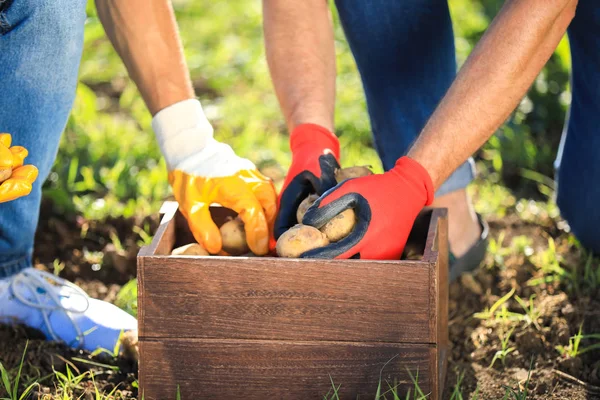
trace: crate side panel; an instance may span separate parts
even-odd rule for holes
[[[178,385],[183,399],[224,399],[243,398],[248,400],[257,399],[322,399],[332,388],[331,380],[341,387],[339,392],[340,398],[372,398],[375,394],[382,369],[383,388],[388,389],[386,381],[393,385],[395,379],[400,393],[405,393],[413,386],[407,368],[415,377],[418,370],[419,383],[425,394],[431,392],[428,368],[431,345],[421,345],[315,342],[216,340],[189,339],[176,339],[163,342],[147,341],[142,343],[142,359],[140,363],[140,389],[148,400],[174,399]]]
[[[392,342],[435,343],[429,328],[429,289],[430,269],[425,262],[392,262],[271,259],[267,258],[191,257],[147,257],[142,264],[143,292],[144,336],[149,338],[168,337],[298,340],[365,341]]]

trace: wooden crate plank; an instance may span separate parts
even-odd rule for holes
[[[376,393],[380,372],[387,362],[382,374],[384,391],[388,389],[386,379],[392,384],[396,379],[400,393],[405,393],[412,385],[407,369],[418,376],[421,389],[427,394],[432,389],[427,369],[435,349],[430,345],[413,345],[369,343],[309,342],[182,339],[174,339],[162,342],[150,341],[141,342],[142,359],[145,363],[140,371],[140,391],[146,400],[159,400],[174,399],[179,384],[182,399],[243,399],[247,400],[282,399],[322,399],[331,388],[330,376],[337,385],[342,384],[339,393],[341,399],[373,398]]]
[[[315,260],[285,260],[273,258],[189,257],[146,257],[140,264],[140,296],[144,311],[140,318],[141,336],[154,338],[165,337],[264,339],[436,343],[430,331],[430,268],[417,261]]]
[[[434,387],[440,394],[443,393],[446,378],[447,366],[447,356],[449,344],[448,331],[448,318],[449,284],[448,279],[449,273],[448,246],[448,222],[446,209],[435,209],[433,212],[432,221],[435,225],[434,243],[429,252],[426,248],[424,258],[435,262],[433,270],[435,273],[432,280],[432,294],[435,298],[435,306],[431,308],[435,311],[437,356],[433,360],[437,365],[432,365],[431,372],[436,379]],[[436,254],[432,254],[435,250]]]

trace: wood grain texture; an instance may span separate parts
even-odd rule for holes
[[[365,341],[435,343],[435,336],[430,332],[429,268],[416,262],[396,262],[353,260],[297,260],[272,258],[218,257],[147,257],[143,262],[142,280],[143,284],[142,292],[144,312],[140,320],[140,336],[149,338],[170,337],[221,338],[295,340]]]
[[[385,370],[384,377],[409,382],[405,366],[415,372],[418,367],[420,385],[432,399],[442,399],[448,347],[447,326],[448,286],[447,212],[439,209],[425,209],[414,225],[410,240],[423,256],[419,261],[322,260],[232,257],[167,257],[173,247],[193,242],[193,238],[182,215],[171,206],[165,208],[165,214],[152,244],[141,251],[138,260],[138,315],[140,339],[140,380],[146,399],[175,399],[176,386],[180,385],[183,399],[228,399],[233,398],[322,399],[330,388],[329,374],[342,385],[341,398],[372,398],[375,392],[381,366],[393,357],[397,356]],[[221,207],[212,207],[213,218],[218,225],[236,214]]]
[[[436,350],[430,345],[374,344],[370,343],[296,342],[183,339],[176,339],[162,342],[150,341],[141,342],[140,349],[143,364],[140,370],[140,391],[147,400],[159,400],[174,399],[179,384],[182,399],[188,400],[211,399],[243,399],[247,400],[288,399],[302,400],[323,398],[331,388],[330,376],[336,384],[341,385],[339,393],[341,399],[374,398],[382,368],[383,387],[387,389],[386,379],[393,385],[396,379],[400,393],[406,393],[412,385],[407,369],[415,376],[418,372],[419,384],[426,395],[431,389],[431,377],[428,373],[428,365]]]
[[[436,222],[435,245],[437,249],[437,254],[435,257],[435,289],[433,289],[436,299],[436,304],[435,309],[437,313],[436,317],[437,325],[436,349],[437,353],[435,359],[437,363],[437,370],[432,368],[432,375],[437,379],[432,387],[433,389],[432,398],[441,398],[443,393],[446,379],[447,365],[447,358],[449,345],[448,330],[448,319],[449,285],[448,279],[449,273],[449,266],[448,221],[446,209],[435,209],[431,220]]]

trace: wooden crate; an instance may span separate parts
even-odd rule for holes
[[[173,247],[188,243],[193,239],[175,203],[165,203],[164,216],[151,245],[141,249],[138,258],[140,360],[139,379],[141,392],[146,400],[175,399],[178,386],[183,400],[212,399],[322,399],[332,388],[331,380],[340,386],[339,393],[341,399],[374,398],[379,379],[399,384],[399,391],[404,392],[413,386],[409,372],[418,377],[420,388],[433,399],[441,399],[446,369],[447,335],[448,261],[446,209],[434,209],[423,212],[416,223],[407,246],[422,252],[421,260],[378,261],[364,260],[315,260],[245,257],[175,257],[169,255]],[[216,207],[211,211],[218,225],[227,216],[228,210]]]

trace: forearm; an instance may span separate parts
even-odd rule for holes
[[[194,92],[191,84],[171,3],[167,0],[96,0],[98,14],[109,38],[125,65],[131,78],[136,84],[149,110],[153,115],[172,104],[194,97]]]
[[[305,0],[301,1],[279,0],[263,0],[264,26],[267,59],[276,93],[290,132],[298,125],[304,123],[315,123],[333,131],[335,94],[335,53],[332,20],[326,0]]]
[[[453,84],[427,124],[408,155],[425,167],[430,174],[436,190],[451,173],[482,145],[500,126],[516,107],[559,43],[574,15],[577,0],[509,0],[505,5],[462,68]]]

